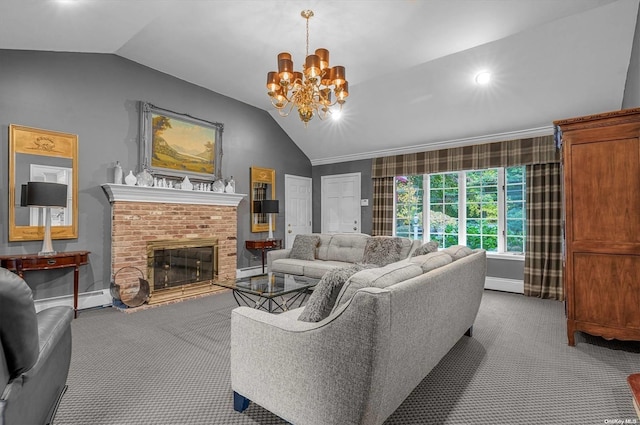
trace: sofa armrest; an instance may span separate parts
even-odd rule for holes
[[[28,376],[39,373],[39,369],[45,363],[47,358],[51,356],[53,351],[59,349],[60,342],[70,328],[73,317],[73,308],[65,306],[50,307],[37,313],[40,352],[38,361],[35,366],[24,374]]]
[[[6,403],[5,410],[5,420],[9,423],[45,423],[52,413],[66,384],[71,358],[71,322],[73,318],[73,308],[60,306],[43,310],[37,314],[39,341],[39,353],[37,361],[33,367],[11,381],[4,390],[3,398]]]
[[[314,323],[298,321],[299,311],[276,315],[245,307],[233,309],[231,320],[231,371],[232,389],[239,394],[269,410],[291,423],[315,424],[360,423],[364,412],[372,411],[367,407],[376,399],[377,389],[370,387],[382,381],[380,377],[386,372],[385,365],[388,358],[388,343],[390,297],[388,292],[374,288],[367,288],[353,297],[349,306],[320,322]]]
[[[272,262],[278,259],[288,258],[291,251],[291,249],[280,249],[278,250],[271,250],[267,252],[267,269],[270,271],[272,268]]]

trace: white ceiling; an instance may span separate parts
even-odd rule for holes
[[[2,0],[0,7],[0,48],[38,50],[112,53],[265,110],[316,165],[421,150],[522,135],[549,134],[552,120],[619,109],[622,103],[640,0],[197,0],[79,0],[67,4],[50,0]],[[283,119],[272,108],[265,89],[266,71],[276,70],[276,54],[289,50],[298,69],[305,54],[305,20],[299,15],[302,9],[312,9],[316,15],[310,20],[310,51],[323,46],[331,51],[331,65],[345,65],[351,90],[340,122],[312,120],[306,129],[295,114]],[[493,71],[492,82],[487,86],[477,86],[472,79],[481,68]]]

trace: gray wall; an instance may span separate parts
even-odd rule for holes
[[[137,170],[139,163],[138,127],[139,121],[138,101],[143,100],[166,109],[204,119],[224,123],[222,173],[224,177],[235,176],[237,193],[249,194],[250,166],[257,166],[277,169],[277,199],[284,199],[284,173],[311,177],[312,169],[310,161],[291,140],[267,112],[148,68],[114,55],[0,50],[0,130],[3,153],[0,157],[0,186],[4,195],[0,215],[0,254],[32,253],[40,250],[41,242],[8,242],[7,208],[8,175],[8,124],[16,124],[77,134],[79,138],[79,234],[78,240],[54,240],[54,249],[60,251],[91,250],[89,267],[82,267],[80,292],[108,288],[110,280],[110,205],[100,185],[112,181],[112,166],[119,160],[127,174],[130,169]],[[36,299],[72,293],[71,275],[67,270],[31,272],[28,279]],[[267,235],[250,233],[249,203],[247,197],[238,206],[238,268],[261,264],[259,258],[244,249],[244,240],[262,238]],[[275,237],[283,237],[283,225],[278,225]]]
[[[627,77],[623,100],[622,109],[637,107],[640,107],[640,7],[639,7],[636,24],[635,34]]]
[[[372,159],[366,159],[364,160],[354,161],[323,165],[314,166],[312,171],[313,183],[312,189],[313,203],[313,232],[319,233],[321,230],[321,176],[361,172],[361,199],[369,199],[369,206],[365,207],[361,207],[361,233],[371,234],[372,230],[372,208],[373,192],[371,175]]]

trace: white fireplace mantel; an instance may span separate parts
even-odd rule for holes
[[[149,187],[133,186],[121,184],[112,184],[109,183],[101,185],[110,203],[119,201],[168,203],[206,205],[237,206],[243,198],[247,196],[246,194],[228,193],[222,193],[207,191],[192,191],[169,188]]]

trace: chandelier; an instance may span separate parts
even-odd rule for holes
[[[337,104],[341,110],[345,100],[348,96],[348,83],[345,78],[345,68],[341,66],[329,67],[329,50],[322,48],[316,49],[314,54],[309,55],[309,19],[315,14],[310,10],[303,10],[300,15],[306,19],[306,58],[301,72],[294,71],[291,53],[283,52],[277,55],[278,71],[268,72],[266,84],[272,105],[276,108],[282,117],[286,117],[295,107],[301,120],[307,125],[314,115],[318,115],[321,120],[326,118],[332,114],[332,108]]]

